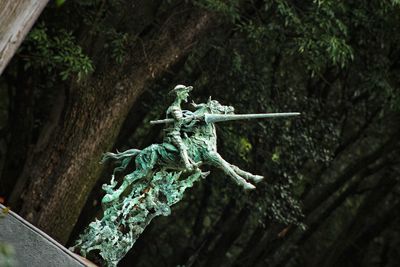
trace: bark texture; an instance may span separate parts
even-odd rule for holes
[[[25,173],[27,183],[22,193],[21,215],[64,244],[77,220],[82,208],[100,173],[99,161],[103,153],[111,148],[126,116],[135,101],[149,83],[158,77],[172,65],[186,55],[196,40],[209,29],[213,21],[213,16],[206,11],[187,9],[171,15],[166,19],[161,28],[143,39],[143,46],[133,47],[123,65],[112,68],[103,74],[79,84],[74,84],[67,96],[63,113],[52,132],[51,136],[42,148],[31,156],[34,160],[28,161],[35,163],[29,168],[29,173]],[[14,195],[21,195],[16,191]]]
[[[33,132],[34,120],[33,112],[34,110],[34,83],[32,77],[26,76],[22,66],[19,66],[18,71],[20,74],[21,79],[12,79],[12,85],[9,89],[9,93],[13,95],[13,100],[9,107],[10,120],[9,127],[10,134],[7,141],[7,148],[6,155],[2,171],[0,177],[0,195],[5,196],[7,200],[11,193],[17,179],[21,172],[20,166],[23,166],[30,147]],[[11,90],[13,86],[16,90]]]

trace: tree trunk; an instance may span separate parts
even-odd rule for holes
[[[5,197],[7,202],[17,179],[21,172],[21,166],[23,166],[29,150],[30,149],[34,122],[33,114],[34,104],[34,86],[32,77],[27,77],[21,63],[18,67],[18,75],[19,79],[14,79],[13,77],[9,77],[11,81],[9,86],[10,96],[11,104],[10,102],[8,125],[10,134],[9,135],[7,143],[7,148],[3,168],[1,171],[0,180],[0,195]]]
[[[212,24],[213,16],[208,12],[186,8],[179,10],[179,14],[172,14],[166,21],[156,38],[149,36],[142,41],[145,49],[133,48],[124,64],[111,69],[101,77],[96,77],[78,84],[73,85],[68,96],[64,112],[44,150],[34,155],[35,163],[26,174],[28,183],[22,193],[21,215],[64,244],[77,220],[81,210],[100,173],[99,161],[102,153],[110,149],[128,112],[138,97],[145,89],[149,82],[153,81],[172,65],[188,53],[189,49]]]
[[[232,198],[229,203],[225,207],[221,215],[218,220],[214,225],[211,231],[206,234],[203,239],[195,250],[190,257],[186,260],[184,265],[189,267],[194,266],[200,266],[203,262],[207,260],[207,253],[210,247],[212,247],[214,243],[218,240],[222,232],[226,225],[226,223],[232,220],[235,213],[233,212],[236,206],[236,203]]]
[[[376,220],[371,223],[367,223],[358,234],[356,238],[347,246],[342,253],[335,262],[345,263],[348,266],[361,266],[362,264],[360,260],[364,256],[368,246],[373,239],[380,236],[382,232],[391,227],[399,216],[400,202],[398,202],[389,209],[385,211],[383,215],[379,216]],[[389,266],[388,265],[381,265],[383,266]],[[333,264],[332,266],[338,266]]]
[[[266,228],[260,225],[256,227],[256,228],[253,232],[249,240],[246,244],[243,249],[237,257],[233,265],[235,267],[245,266],[252,260],[252,256],[254,251],[260,243],[263,238],[266,231]]]
[[[226,258],[226,254],[233,244],[237,239],[240,235],[250,214],[250,209],[246,205],[237,215],[231,222],[231,223],[224,228],[221,236],[208,256],[206,262],[203,266],[222,266]]]
[[[381,179],[376,185],[374,190],[365,197],[355,216],[350,225],[339,234],[338,237],[332,245],[327,248],[325,253],[318,258],[314,265],[317,266],[337,266],[342,257],[347,249],[355,244],[357,238],[361,236],[364,230],[369,232],[371,221],[374,221],[372,225],[378,222],[386,223],[390,217],[391,220],[390,212],[395,214],[392,209],[384,210],[382,215],[378,213],[382,210],[381,202],[382,204],[388,196],[390,191],[395,187],[397,183],[396,178],[392,177],[389,170],[388,172],[383,174]],[[379,229],[375,227],[373,231],[378,231]],[[377,214],[379,215],[374,216],[371,214]],[[383,221],[380,219],[385,218]]]
[[[0,3],[0,76],[4,69],[22,42],[36,20],[37,19],[48,2],[48,0],[1,0]]]

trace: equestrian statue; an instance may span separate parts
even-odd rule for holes
[[[216,101],[209,98],[207,103],[196,104],[192,102],[192,111],[182,109],[181,102],[187,102],[189,93],[194,88],[190,86],[178,85],[169,93],[175,96],[175,100],[167,110],[165,119],[149,122],[153,124],[165,124],[163,143],[151,145],[143,150],[133,149],[116,153],[106,153],[103,158],[103,162],[110,159],[118,161],[119,166],[115,168],[110,184],[104,184],[102,188],[106,193],[102,200],[103,211],[103,217],[92,222],[76,242],[75,246],[70,249],[77,252],[84,256],[99,255],[103,264],[107,266],[115,266],[131,248],[140,235],[153,218],[159,215],[168,216],[171,212],[171,206],[181,200],[186,189],[192,187],[195,182],[206,177],[209,173],[202,170],[203,166],[207,165],[216,167],[220,169],[235,182],[245,190],[255,190],[255,184],[262,180],[263,176],[252,174],[224,160],[217,150],[217,139],[215,123],[226,121],[247,119],[268,118],[299,115],[299,112],[254,114],[234,114],[233,106],[225,106]],[[123,171],[128,171],[119,187],[114,175]],[[129,173],[130,163],[134,159],[135,169]]]

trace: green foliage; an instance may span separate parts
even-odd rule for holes
[[[55,2],[58,7],[62,6],[65,2],[65,0],[55,0]]]
[[[264,1],[262,8],[256,6],[252,17],[236,20],[232,38],[222,43],[218,38],[207,40],[207,46],[212,48],[200,63],[202,47],[195,58],[189,58],[182,77],[186,77],[198,67],[202,70],[201,79],[197,80],[194,88],[213,88],[211,94],[222,102],[232,104],[238,113],[257,112],[302,111],[302,118],[285,121],[273,120],[252,124],[241,124],[228,129],[220,129],[222,155],[240,166],[246,165],[257,169],[257,173],[267,174],[268,187],[263,188],[263,198],[257,198],[254,208],[260,211],[260,215],[287,224],[300,224],[302,216],[298,199],[314,181],[308,173],[305,177],[303,167],[312,163],[321,168],[329,165],[332,161],[341,136],[340,127],[341,121],[336,102],[321,102],[316,96],[329,88],[333,93],[344,84],[331,82],[330,78],[346,72],[361,76],[363,83],[356,83],[352,89],[360,88],[359,93],[375,91],[385,92],[393,98],[397,94],[392,82],[384,70],[387,66],[386,55],[375,60],[381,64],[360,64],[359,60],[371,53],[371,47],[359,46],[365,40],[366,34],[354,35],[354,27],[366,27],[366,23],[371,23],[368,30],[375,27],[367,7],[360,5],[356,8],[345,2],[329,1],[316,1],[304,3],[296,3],[291,1],[279,0],[275,1]],[[245,154],[241,152],[241,140],[249,140],[251,147]],[[395,42],[397,34],[393,33],[389,43]],[[388,19],[386,12],[384,17],[376,20],[382,22]],[[380,76],[371,76],[369,68]],[[357,19],[353,19],[353,14],[357,14]],[[211,1],[215,6],[219,2]],[[207,72],[202,65],[207,65]],[[246,161],[241,155],[246,155]]]
[[[314,75],[321,72],[324,67],[329,64],[343,68],[354,59],[352,48],[348,44],[348,32],[346,24],[341,20],[340,16],[345,10],[343,3],[334,3],[330,1],[315,1],[311,3],[299,5],[283,0],[279,0],[265,5],[266,13],[276,11],[279,16],[269,20],[269,22],[260,24],[258,20],[251,20],[240,26],[241,30],[247,33],[248,37],[254,42],[262,44],[264,40],[276,35],[277,31],[282,34],[279,38],[283,43],[284,49],[288,49],[288,54],[294,56],[301,56],[305,67]]]
[[[95,62],[98,64],[104,64],[109,60],[122,65],[126,56],[128,46],[137,41],[136,37],[126,31],[132,32],[135,29],[133,25],[135,21],[140,19],[128,17],[132,14],[127,15],[127,5],[136,5],[131,3],[128,4],[122,0],[109,1],[93,0],[80,0],[72,2],[69,12],[80,15],[76,19],[81,19],[80,23],[89,29],[86,36],[82,39],[89,41],[98,40],[99,44],[95,44],[96,50],[97,61]],[[115,19],[115,13],[118,13],[121,20]],[[76,25],[71,25],[70,27],[75,29]]]
[[[25,69],[28,70],[29,68],[40,69],[48,73],[57,73],[62,80],[69,79],[72,75],[76,75],[78,80],[80,80],[93,71],[94,67],[89,57],[84,54],[81,47],[76,44],[75,38],[72,33],[62,29],[50,35],[47,27],[42,23],[35,27],[28,36],[20,53],[20,56],[25,60]]]
[[[129,34],[125,33],[117,32],[113,29],[106,33],[108,42],[106,43],[105,48],[111,50],[111,57],[116,63],[121,64],[124,62],[124,59],[127,55],[127,47],[130,41],[133,41],[129,39]]]
[[[196,0],[195,3],[196,4],[201,7],[208,9],[214,12],[217,12],[221,14],[232,22],[233,22],[237,21],[240,17],[240,12],[239,7],[240,1],[238,0],[232,0],[228,1],[220,0]]]
[[[219,129],[220,137],[223,141],[225,146],[230,148],[231,149],[230,153],[236,155],[237,157],[236,161],[238,162],[242,162],[246,163],[251,161],[251,152],[253,148],[251,143],[249,139],[242,135],[235,133],[235,129],[226,125],[223,126],[226,126],[221,129]]]
[[[251,215],[247,220],[241,236],[231,245],[225,266],[237,264],[234,259],[239,255],[253,229],[264,226],[267,234],[262,238],[275,240],[276,233],[269,230],[277,225],[288,227],[296,232],[296,237],[314,230],[311,222],[323,225],[322,230],[316,234],[317,238],[308,243],[307,249],[314,250],[317,244],[321,252],[328,248],[355,215],[358,210],[361,197],[346,200],[334,215],[334,221],[328,218],[315,222],[307,214],[303,214],[301,199],[335,183],[337,172],[354,162],[354,156],[347,159],[343,165],[337,166],[327,174],[325,170],[331,168],[339,156],[343,145],[361,129],[376,109],[394,107],[398,93],[397,57],[399,33],[392,27],[400,21],[397,12],[390,1],[375,3],[347,1],[311,1],[305,2],[279,0],[275,1],[251,1],[245,5],[249,10],[240,10],[240,15],[228,15],[238,10],[232,9],[228,10],[221,1],[197,1],[204,7],[215,6],[214,10],[224,10],[226,24],[214,36],[209,36],[190,54],[184,66],[171,81],[152,87],[152,91],[161,92],[147,103],[148,107],[154,105],[159,109],[161,95],[167,93],[165,87],[185,81],[194,86],[195,102],[202,102],[210,95],[222,103],[234,106],[237,113],[300,111],[303,116],[294,119],[239,123],[229,123],[218,125],[219,151],[226,160],[253,173],[265,175],[265,182],[258,183],[256,191],[244,196],[222,173],[213,173],[206,182],[211,189],[193,189],[193,198],[189,198],[173,211],[178,213],[171,221],[161,220],[147,240],[160,235],[165,240],[173,239],[184,243],[174,246],[166,246],[162,240],[159,244],[161,253],[168,258],[180,253],[181,248],[211,239],[215,231],[231,227],[228,222],[219,222],[225,208],[235,202],[231,214],[243,209],[250,209]],[[269,249],[278,252],[273,256],[284,262],[284,258],[292,258],[296,261],[302,257],[297,251],[304,252],[304,248],[296,248],[297,243],[290,243],[292,237],[273,243],[278,247]],[[191,237],[194,220],[204,214],[201,230],[196,237]],[[169,227],[171,234],[163,230],[173,221],[179,227]],[[149,129],[144,127],[135,132],[147,133]],[[274,261],[269,254],[265,266]],[[324,205],[317,213],[327,212]],[[331,196],[327,195],[325,200],[329,203]],[[197,199],[208,199],[200,204]],[[344,186],[334,197],[343,192]],[[279,248],[291,254],[281,253]],[[271,244],[260,242],[259,246]],[[164,116],[160,111],[156,117]],[[218,249],[211,244],[210,249]],[[226,23],[228,17],[234,18]]]

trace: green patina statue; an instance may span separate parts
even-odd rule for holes
[[[217,137],[214,123],[222,121],[300,115],[298,113],[247,114],[235,115],[233,107],[221,105],[218,101],[209,99],[207,103],[197,104],[191,103],[195,111],[181,110],[181,102],[186,102],[192,87],[178,85],[170,93],[175,95],[175,102],[167,109],[167,119],[149,122],[152,124],[165,123],[167,126],[165,130],[165,137],[162,144],[154,144],[142,150],[132,149],[119,153],[106,153],[102,161],[113,159],[118,161],[120,165],[115,170],[109,185],[105,184],[103,188],[106,193],[102,200],[104,213],[102,219],[92,222],[81,236],[72,249],[85,256],[91,253],[96,253],[101,256],[106,266],[115,266],[131,248],[140,235],[153,218],[159,215],[168,216],[171,212],[171,206],[181,200],[186,189],[192,187],[194,182],[206,177],[210,172],[204,172],[199,168],[204,165],[211,165],[221,169],[239,185],[248,190],[255,189],[254,184],[262,180],[262,176],[251,174],[224,160],[217,151]],[[121,185],[117,188],[117,183],[114,178],[114,174],[127,168],[132,159],[135,159],[135,170],[124,177]]]

